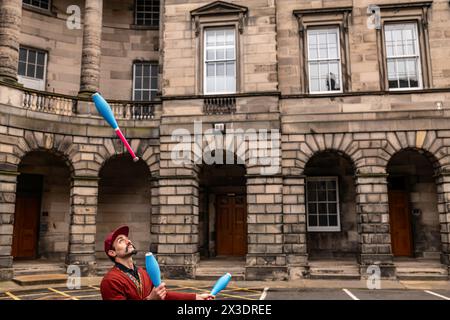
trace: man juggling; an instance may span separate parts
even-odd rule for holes
[[[207,293],[203,294],[172,292],[167,290],[164,282],[160,283],[156,288],[146,271],[136,265],[133,261],[133,257],[137,252],[136,248],[128,237],[130,229],[126,226],[122,226],[108,234],[104,242],[104,249],[106,254],[115,264],[113,268],[105,275],[100,285],[101,293],[103,300],[207,300],[214,299],[213,295]]]

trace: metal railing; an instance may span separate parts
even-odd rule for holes
[[[213,97],[204,99],[203,112],[206,114],[227,114],[234,113],[236,110],[236,98],[234,97]]]

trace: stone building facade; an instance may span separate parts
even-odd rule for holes
[[[349,260],[362,277],[368,277],[367,268],[376,264],[384,278],[396,278],[400,262],[433,261],[448,276],[450,261],[450,99],[450,70],[446,64],[450,50],[450,6],[448,1],[296,1],[292,0],[174,1],[65,0],[39,1],[40,8],[25,1],[1,0],[0,13],[0,279],[13,278],[15,261],[22,259],[48,259],[81,266],[84,274],[93,274],[104,256],[101,243],[106,233],[120,224],[130,224],[132,236],[141,252],[155,251],[166,277],[196,277],[202,262],[223,256],[242,264],[246,279],[297,279],[311,276],[317,261],[333,265]],[[97,114],[89,95],[98,90],[111,104],[120,125],[141,161],[133,163],[112,131]],[[36,79],[29,77],[28,68],[44,68],[45,79],[37,79],[41,89],[30,88]],[[142,25],[139,14],[141,9],[152,18],[158,12],[157,21]],[[135,98],[149,88],[158,93],[151,100]],[[173,161],[181,147],[184,161]],[[77,7],[80,11],[80,27],[76,27]],[[229,149],[222,139],[234,142]],[[226,158],[225,164],[209,161]],[[157,81],[142,86],[140,81]]]

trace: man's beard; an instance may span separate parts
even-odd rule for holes
[[[131,251],[129,250],[130,246],[127,246],[125,252],[126,255],[129,256],[136,255],[138,252],[133,244],[131,244],[132,249]]]

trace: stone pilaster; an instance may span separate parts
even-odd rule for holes
[[[69,250],[67,258],[67,264],[72,264],[79,265],[83,275],[91,275],[95,274],[96,262],[95,251],[96,219],[98,199],[98,177],[86,177],[74,176],[72,180],[70,196],[71,196],[71,220],[70,227]]]
[[[164,277],[177,278],[193,278],[195,275],[195,269],[199,261],[198,242],[199,237],[198,232],[199,214],[198,207],[199,198],[198,183],[197,177],[193,176],[175,176],[171,177],[161,177],[159,180],[159,204],[160,202],[159,214],[155,214],[153,219],[151,227],[155,242],[152,246],[156,251],[158,260]]]
[[[279,280],[287,279],[286,257],[283,251],[283,198],[282,193],[283,181],[281,177],[273,176],[268,177],[264,176],[253,176],[247,176],[247,193],[248,215],[247,221],[248,233],[248,252],[246,258],[246,280],[262,280],[266,279]]]
[[[100,71],[101,45],[102,24],[103,4],[103,0],[85,0],[84,24],[83,35],[82,60],[81,65],[81,71],[80,90],[79,95],[90,95],[99,89]]]
[[[5,280],[10,280],[13,276],[13,271],[12,267],[13,263],[12,250],[14,217],[16,194],[17,172],[13,171],[0,171],[0,281]]]
[[[371,265],[378,265],[381,270],[381,276],[384,278],[395,278],[395,268],[393,264],[393,258],[391,250],[391,243],[389,219],[388,191],[387,182],[387,175],[383,174],[357,174],[355,180],[357,197],[356,201],[357,205],[360,252],[359,260],[361,276],[364,278],[371,275],[367,273],[367,267]]]
[[[0,3],[0,80],[11,82],[17,82],[19,51],[19,39],[22,14],[22,0],[1,0]]]
[[[441,246],[442,244],[441,261],[442,263],[447,265],[450,273],[450,176],[449,172],[444,174],[440,174],[437,178],[438,206],[439,216],[441,235]]]
[[[306,233],[306,219],[305,196],[305,178],[302,176],[288,176],[283,178],[283,221],[284,243],[284,252],[286,255],[289,279],[293,280],[305,277],[308,262]]]

